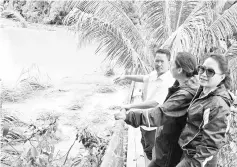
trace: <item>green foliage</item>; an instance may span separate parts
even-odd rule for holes
[[[108,145],[108,141],[104,139],[99,137],[90,130],[88,127],[84,128],[78,132],[78,139],[80,143],[81,141],[83,145],[88,152],[88,154],[82,158],[80,157],[75,158],[73,161],[72,166],[76,166],[78,165],[82,167],[99,167],[102,162],[102,158],[105,153],[106,147]]]
[[[112,86],[101,86],[95,91],[98,93],[112,93],[116,91],[116,89]]]
[[[79,31],[79,41],[85,43],[93,41],[99,42],[99,46],[97,50],[98,51],[102,50],[106,52],[108,56],[106,57],[112,62],[117,61],[116,64],[121,64],[128,68],[133,68],[133,65],[138,63],[141,64],[141,67],[145,72],[149,66],[150,57],[149,54],[145,54],[146,48],[146,42],[144,38],[140,32],[139,28],[133,24],[133,22],[127,14],[123,9],[120,3],[113,1],[77,1],[73,6],[73,14],[69,17],[65,19],[65,24],[71,23],[71,20],[77,20],[76,24],[77,26],[77,31]]]
[[[235,92],[233,91],[237,90],[237,40],[234,39],[230,45],[230,46],[226,52],[225,54],[227,57],[229,62],[229,66],[231,74],[232,80],[233,80],[232,85],[232,91]]]
[[[66,5],[65,7],[65,1],[61,1],[41,0],[29,0],[31,1],[23,0],[14,0],[10,3],[6,2],[4,4],[4,8],[9,10],[9,9],[13,10],[23,16],[24,19],[31,23],[37,23],[52,24],[61,25],[62,23],[63,18],[68,14],[69,10]]]
[[[104,73],[105,76],[110,77],[115,75],[114,70],[109,64],[108,67],[107,65]]]
[[[35,122],[28,124],[22,122],[17,118],[16,113],[6,112],[1,113],[2,117],[1,124],[2,122],[1,145],[1,163],[15,167],[59,167],[57,166],[65,167],[74,166],[97,167],[101,164],[103,155],[105,154],[105,151],[108,144],[108,138],[104,139],[95,134],[91,129],[87,126],[83,128],[78,128],[78,131],[75,135],[75,139],[73,143],[65,155],[57,154],[60,152],[55,152],[55,145],[61,140],[57,134],[58,128],[58,123],[60,115],[53,112],[43,112],[39,114]],[[73,156],[73,158],[69,158],[68,156],[72,148],[76,142],[81,143],[84,147],[83,153],[78,149],[78,154]]]
[[[40,1],[34,0],[32,1],[26,1],[25,5],[21,6],[20,9],[21,7],[23,17],[28,21],[34,23],[42,23],[44,18],[48,16],[49,14],[50,7],[50,3],[47,1]]]
[[[38,66],[34,65],[33,64],[30,68],[24,69],[22,71],[18,79],[17,84],[13,87],[8,87],[5,85],[3,85],[2,96],[3,103],[4,102],[15,102],[24,100],[34,93],[34,92],[47,89],[51,87],[50,80],[49,76],[45,74],[42,74],[39,69]]]
[[[8,134],[6,136],[6,128],[3,129],[3,137],[1,140],[2,152],[1,163],[8,164],[12,166],[21,167],[29,166],[46,167],[52,164],[54,152],[54,145],[52,141],[55,140],[55,133],[57,129],[57,117],[50,117],[50,119],[44,120],[48,117],[44,118],[43,117],[44,121],[37,125],[33,124],[28,124],[30,125],[25,124],[21,127],[24,131],[19,129],[18,127],[13,125],[19,120],[8,114],[3,115],[3,123],[5,128],[7,124],[11,128],[8,130]]]
[[[231,115],[231,119],[230,122],[231,122],[229,131],[227,134],[227,144],[220,150],[219,154],[218,163],[218,167],[236,167],[237,165],[237,113],[236,111],[232,111]]]
[[[48,16],[44,18],[43,23],[48,24],[52,24],[61,25],[63,24],[63,20],[65,16],[69,13],[69,7],[65,5],[65,1],[51,1],[49,12]]]

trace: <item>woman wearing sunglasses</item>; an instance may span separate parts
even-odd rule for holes
[[[194,81],[195,81],[193,76],[197,74],[197,70],[196,69],[197,65],[196,60],[194,56],[186,52],[178,52],[174,60],[171,65],[171,70],[172,75],[176,80],[173,86],[169,88],[167,96],[163,104],[158,106],[153,109],[147,110],[130,111],[129,113],[121,112],[115,115],[115,119],[120,119],[125,120],[126,123],[134,127],[138,127],[144,125],[150,127],[159,127],[163,125],[163,128],[159,128],[156,133],[155,144],[155,156],[149,165],[149,167],[175,167],[180,161],[183,152],[178,143],[179,137],[186,123],[187,114],[187,110],[191,101],[196,93],[198,86]]]
[[[200,86],[189,107],[188,110],[187,124],[186,125],[180,136],[179,143],[184,153],[184,157],[180,163],[175,167],[217,167],[217,154],[219,150],[225,143],[225,135],[228,130],[229,124],[228,120],[230,112],[230,105],[232,100],[227,90],[230,86],[230,77],[227,62],[224,56],[215,54],[209,56],[202,65],[198,67]]]

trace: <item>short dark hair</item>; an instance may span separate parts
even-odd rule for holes
[[[222,73],[225,74],[225,79],[220,83],[223,83],[227,89],[230,89],[231,85],[231,81],[230,72],[228,65],[228,61],[227,61],[226,57],[220,54],[212,54],[208,56],[210,57],[208,58],[211,58],[215,60],[217,62]]]
[[[186,52],[178,52],[175,58],[175,61],[176,67],[181,68],[182,68],[183,72],[186,76],[187,77],[193,77],[193,76],[198,74],[197,71],[197,61],[195,57],[190,53]]]
[[[157,53],[164,54],[166,55],[168,60],[170,61],[171,55],[170,51],[166,49],[159,49],[155,51],[155,57]]]

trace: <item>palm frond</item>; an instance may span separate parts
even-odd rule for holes
[[[185,0],[183,1],[177,1],[180,3],[177,3],[176,10],[179,11],[179,14],[176,14],[176,26],[175,30],[176,29],[181,25],[183,24],[185,20],[186,20],[193,10],[200,2],[201,1],[195,0]]]
[[[228,65],[231,73],[232,81],[232,90],[237,90],[237,42],[236,39],[228,49],[224,55],[227,57],[228,61]]]
[[[144,1],[142,5],[141,4],[142,15],[143,20],[144,18],[145,25],[146,23],[145,29],[147,29],[148,35],[147,33],[148,38],[153,39],[158,45],[164,42],[164,41],[167,37],[166,33],[165,35],[164,15],[165,12],[163,8],[163,1],[158,1],[152,0],[154,1]]]
[[[136,52],[142,56],[144,56],[145,44],[146,43],[144,39],[137,28],[130,19],[121,7],[116,1],[81,1],[73,4],[82,11],[88,13],[92,13],[95,17],[99,18],[104,22],[106,22],[118,28],[123,35],[128,39]]]
[[[119,30],[112,25],[108,23],[106,23],[90,14],[83,12],[78,9],[79,10],[74,10],[74,11],[71,15],[71,17],[77,20],[77,30],[79,35],[78,40],[79,38],[79,46],[84,45],[85,45],[94,41],[98,42],[99,44],[98,49],[97,47],[96,53],[106,53],[107,55],[105,60],[107,60],[112,63],[114,63],[120,66],[123,66],[128,69],[133,67],[133,63],[137,61],[141,64],[143,68],[147,66],[144,62],[144,61],[136,52],[133,48],[130,43],[123,35]],[[65,22],[70,20],[72,19],[68,16]]]
[[[153,38],[154,40],[159,46],[164,43],[167,38],[171,36],[171,32],[174,32],[187,18],[191,13],[196,6],[200,3],[200,1],[194,0],[187,0],[183,1],[144,1],[142,5],[143,17],[145,20],[147,25],[146,27],[150,33],[148,36],[149,37]]]
[[[231,73],[232,81],[232,90],[237,90],[237,41],[233,42],[232,44],[226,52],[225,55],[227,56],[229,68]]]
[[[229,67],[231,71],[233,71],[237,70],[237,41],[235,41],[228,49],[225,54],[225,55],[227,58],[229,63]],[[237,71],[236,72],[237,74]]]
[[[196,7],[192,11],[181,26],[166,40],[162,47],[168,46],[171,49],[174,56],[179,51],[189,51],[198,58],[198,62],[202,62],[205,57],[204,56],[207,51],[208,53],[210,49],[214,47],[219,47],[220,43],[219,39],[225,39],[229,35],[235,31],[236,31],[236,24],[237,24],[236,20],[236,15],[237,9],[234,5],[229,9],[215,21],[213,22],[214,14],[213,9],[217,3],[216,2],[202,1],[204,2],[197,3]],[[219,29],[219,27],[214,29],[215,30],[217,29],[217,31],[213,31],[212,29],[214,25],[222,26],[230,29],[230,26],[232,29],[226,34],[224,34],[225,29]],[[231,13],[232,15],[230,18],[226,19]],[[211,21],[212,23],[210,27],[208,26]],[[228,19],[233,22],[229,23]],[[222,24],[224,22],[225,26]],[[221,34],[222,35],[218,35],[218,33]]]
[[[229,60],[233,58],[237,57],[237,41],[234,41],[228,49],[225,54]]]
[[[133,13],[135,12],[134,3],[135,2],[129,1],[119,1],[117,2],[120,7],[121,5],[121,8],[126,14]]]
[[[226,3],[228,3],[229,0],[216,0],[215,11],[216,11],[221,14],[222,14],[223,11],[225,7]]]
[[[172,34],[172,26],[171,19],[170,15],[171,17],[172,8],[169,8],[173,6],[169,4],[173,4],[176,3],[172,0],[165,0],[163,4],[162,2],[164,11],[164,16],[163,23],[165,32],[167,36],[167,37],[170,36],[171,32]],[[173,11],[175,11],[174,9]]]
[[[217,38],[222,39],[226,39],[227,36],[233,36],[233,35],[237,30],[237,3],[233,5],[230,8],[225,11],[224,12],[223,14],[219,16],[219,18],[210,25],[210,33],[216,36]]]
[[[204,52],[199,49],[201,48],[205,48],[205,34],[207,26],[206,25],[206,11],[205,7],[207,2],[200,2],[196,7],[190,14],[188,17],[180,27],[174,32],[171,35],[164,43],[161,47],[166,47],[170,48],[172,56],[174,57],[178,51],[186,51],[190,52],[196,56],[197,56],[198,59],[198,55],[202,52]]]

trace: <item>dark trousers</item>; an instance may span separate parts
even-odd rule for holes
[[[145,152],[148,159],[151,160],[152,160],[152,150],[154,146],[155,138],[156,129],[151,131],[147,131],[142,128],[140,128],[141,132],[141,141],[143,148],[144,152]]]
[[[194,161],[196,160],[189,157],[188,156],[185,152],[184,154],[184,157],[183,158],[176,167],[188,167],[192,166],[190,165],[191,161],[190,163],[191,160]],[[217,156],[214,156],[210,161],[209,160],[205,166],[206,167],[216,167],[217,165]],[[200,167],[199,166],[201,167],[201,163],[200,165],[198,162],[195,163],[198,164],[194,166]]]
[[[152,160],[148,166],[149,167],[162,167],[158,165],[155,163],[155,160]]]
[[[178,143],[167,142],[167,144],[164,142],[163,142],[159,144],[159,142],[157,142],[155,147],[156,151],[156,156],[150,163],[148,167],[176,167],[176,165],[180,162],[182,155],[182,151]],[[161,144],[163,143],[163,145]]]

